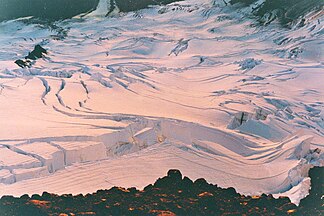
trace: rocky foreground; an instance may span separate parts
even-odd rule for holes
[[[95,194],[79,195],[75,196],[69,195],[65,195],[59,196],[54,194],[44,193],[41,195],[34,195],[31,197],[25,195],[19,198],[15,198],[11,196],[2,197],[0,201],[0,212],[2,216],[27,215],[136,215],[304,215],[310,215],[315,216],[324,214],[324,204],[323,200],[324,188],[324,168],[317,167],[310,170],[310,174],[312,181],[312,188],[309,196],[302,200],[298,207],[290,202],[288,198],[282,197],[278,199],[274,199],[272,195],[252,196],[246,196],[238,194],[233,188],[221,189],[215,185],[209,184],[203,179],[198,179],[194,182],[181,174],[179,170],[170,170],[166,176],[157,180],[153,185],[149,185],[142,190],[138,190],[135,188],[126,188],[114,187],[109,190],[98,190]]]

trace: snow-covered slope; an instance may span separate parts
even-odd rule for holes
[[[59,193],[86,193],[113,186],[142,187],[152,182],[171,168],[181,169],[182,173],[193,179],[202,177],[222,187],[234,187],[240,193],[257,195],[263,193],[286,194],[296,203],[308,193],[309,186],[308,169],[312,166],[323,166],[324,136],[324,111],[323,38],[322,11],[307,13],[302,27],[286,29],[273,22],[266,27],[260,27],[251,19],[246,18],[247,8],[225,5],[224,1],[189,0],[164,6],[156,6],[134,12],[118,13],[118,7],[108,18],[102,7],[84,17],[42,25],[24,20],[0,22],[0,195],[50,192]],[[48,51],[45,57],[31,62],[31,68],[19,68],[14,62],[25,57],[38,43]]]

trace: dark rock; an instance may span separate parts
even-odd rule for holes
[[[44,199],[49,199],[53,196],[51,194],[47,192],[43,192],[41,197]]]
[[[22,68],[29,67],[30,67],[30,61],[28,60],[24,60],[18,59],[20,60],[16,60],[14,63],[18,65],[18,66]]]
[[[171,178],[176,181],[178,181],[182,180],[182,175],[180,171],[178,170],[172,169],[168,171],[167,176]]]
[[[183,186],[187,188],[189,188],[193,187],[194,182],[192,180],[185,176],[183,179],[182,183],[182,187]]]
[[[30,199],[29,195],[27,194],[25,194],[21,196],[20,199],[25,200]]]
[[[19,67],[24,68],[29,68],[33,65],[32,64],[31,60],[35,61],[36,60],[44,57],[44,54],[47,54],[47,50],[42,47],[43,46],[37,45],[36,45],[31,53],[30,51],[29,54],[25,57],[26,58],[22,60],[20,59],[15,61],[15,62]]]
[[[43,54],[47,54],[47,52],[44,48],[39,45],[36,45],[34,48],[34,50],[28,54],[29,55],[25,57],[26,59],[37,60],[38,58],[42,58],[43,56]]]
[[[41,198],[41,196],[37,194],[35,194],[31,196],[31,199],[36,200],[40,200]]]
[[[129,188],[127,190],[131,193],[135,193],[139,191],[134,187]]]
[[[182,178],[181,172],[174,170],[168,171],[168,176],[158,179],[154,185],[148,185],[143,191],[139,191],[135,188],[131,188],[127,189],[119,187],[114,187],[109,190],[99,190],[93,194],[72,196],[71,194],[60,196],[44,192],[42,196],[34,195],[30,198],[26,195],[19,198],[15,198],[11,196],[5,196],[0,199],[0,208],[1,216],[40,215],[59,215],[62,213],[73,215],[89,215],[93,214],[100,215],[191,215],[245,215],[249,216],[256,215],[323,215],[323,201],[321,198],[324,186],[323,175],[324,168],[313,168],[310,172],[310,176],[312,180],[312,189],[309,196],[302,200],[299,207],[291,203],[287,197],[275,199],[270,195],[253,196],[253,197],[237,194],[234,188],[222,189],[214,185],[207,183],[205,179],[197,179],[194,183],[187,177]]]
[[[159,188],[166,188],[170,187],[170,186],[172,183],[171,179],[168,177],[162,177],[164,178],[160,178],[154,183],[154,187]]]
[[[232,187],[229,187],[231,188],[228,188],[225,190],[229,196],[233,196],[237,195],[237,194],[236,190]]]
[[[322,167],[314,167],[309,171],[309,175],[311,178],[311,186],[310,195],[306,197],[307,198],[301,200],[299,207],[300,210],[301,208],[304,212],[306,209],[310,209],[312,211],[309,211],[310,215],[324,215],[324,201],[323,197],[324,193],[324,179],[323,181],[324,175],[324,168]]]
[[[154,185],[151,184],[147,185],[144,189],[144,191],[148,191],[152,189],[154,187],[152,186]]]
[[[196,180],[195,179],[194,183],[196,187],[203,187],[209,184],[207,182],[205,179],[201,178],[200,178]]]

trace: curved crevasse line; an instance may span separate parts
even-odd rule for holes
[[[67,107],[64,102],[62,97],[60,96],[60,92],[63,91],[66,85],[66,81],[63,79],[62,78],[60,87],[59,89],[55,95],[56,96],[58,101],[63,107]]]
[[[39,78],[42,82],[43,86],[45,87],[45,91],[43,93],[41,97],[41,99],[44,105],[47,105],[46,100],[46,96],[51,90],[51,88],[47,81],[47,80],[42,77],[39,77]]]
[[[84,82],[86,81],[81,80],[80,83],[86,94],[86,98],[82,101],[77,102],[79,103],[79,107],[89,111],[93,110],[85,106],[85,105],[88,101],[90,98],[89,94],[90,92],[88,87],[86,83]],[[81,111],[79,110],[78,110],[76,111]]]

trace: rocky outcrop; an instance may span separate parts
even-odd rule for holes
[[[27,56],[26,55],[24,59],[19,59],[14,62],[20,67],[23,68],[30,68],[34,62],[32,62],[40,58],[43,58],[46,53],[47,55],[47,50],[42,47],[42,46],[38,44],[34,47],[33,51],[29,52]]]
[[[323,180],[324,168],[313,168],[310,172],[312,188],[309,196],[302,200],[299,207],[291,203],[287,197],[281,197],[275,200],[272,195],[252,196],[246,196],[238,194],[233,188],[221,189],[216,185],[208,184],[205,179],[197,179],[195,182],[184,176],[177,170],[170,170],[166,176],[157,180],[153,185],[149,185],[142,190],[138,190],[135,188],[126,188],[114,187],[109,190],[100,190],[93,194],[81,195],[74,196],[70,195],[66,195],[58,196],[54,194],[44,193],[41,195],[34,195],[31,197],[25,195],[19,198],[14,198],[10,196],[3,197],[0,201],[0,207],[2,215],[112,215],[320,215],[324,213],[323,204],[321,197],[323,193]]]

